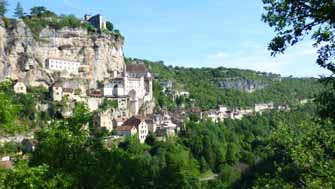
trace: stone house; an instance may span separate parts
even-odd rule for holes
[[[145,119],[145,121],[148,127],[149,132],[154,133],[155,133],[157,129],[157,125],[154,120],[155,119],[150,118],[146,118],[148,119]]]
[[[261,103],[259,104],[255,104],[254,109],[255,112],[261,112],[267,110],[273,109],[274,105],[273,103]]]
[[[98,109],[100,104],[103,102],[103,96],[101,91],[99,90],[95,90],[90,92],[87,99],[87,103],[89,111],[93,112],[94,111]]]
[[[112,120],[113,124],[113,126],[114,128],[122,126],[127,119],[126,117],[118,117],[116,118],[115,118]]]
[[[98,30],[100,31],[106,29],[106,22],[103,17],[102,15],[98,14],[93,16],[89,15],[84,15],[84,19],[85,21],[90,23],[92,25]]]
[[[27,93],[27,89],[25,84],[22,82],[19,81],[17,82],[16,83],[13,88],[14,88],[14,92],[17,93],[26,94]]]
[[[115,132],[116,131],[118,136],[132,136],[136,134],[137,134],[137,130],[135,126],[131,126],[126,125],[122,126],[115,128]]]
[[[62,101],[63,95],[63,87],[59,84],[54,84],[52,87],[52,95],[53,101]]]
[[[69,99],[73,99],[74,95],[74,89],[70,88],[63,88],[63,92],[62,96],[64,97],[68,97]]]
[[[96,126],[100,128],[105,128],[106,130],[111,131],[113,130],[113,123],[111,114],[111,110],[110,109],[102,112],[96,112],[94,115],[93,119]]]
[[[70,74],[78,74],[79,72],[80,63],[75,61],[63,59],[57,58],[48,58],[46,61],[46,68],[52,71],[58,71],[60,72],[65,71]]]
[[[4,156],[6,157],[2,157],[0,161],[0,168],[7,169],[11,169],[13,166],[11,159],[9,156]]]
[[[130,118],[124,123],[124,126],[132,126],[136,128],[137,130],[138,137],[141,143],[145,143],[144,142],[149,132],[148,126],[145,121],[145,120],[139,117],[134,116]]]

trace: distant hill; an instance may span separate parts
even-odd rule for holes
[[[305,78],[283,77],[278,74],[252,71],[252,70],[233,69],[220,67],[218,68],[190,68],[166,66],[161,60],[156,62],[145,60],[127,58],[126,62],[144,62],[154,74],[157,81],[164,80],[171,80],[176,90],[184,90],[190,92],[190,98],[194,99],[193,104],[204,109],[208,109],[213,108],[220,104],[224,104],[233,107],[245,107],[252,106],[256,103],[273,102],[276,104],[287,104],[292,105],[297,104],[304,99],[311,99],[322,90],[322,85],[318,82],[316,78]],[[171,103],[171,108],[175,108]]]

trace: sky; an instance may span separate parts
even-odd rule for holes
[[[275,34],[272,28],[260,20],[263,9],[262,0],[194,0],[190,1],[176,0],[19,0],[27,13],[32,6],[44,6],[58,14],[73,14],[80,18],[85,14],[102,14],[108,20],[112,22],[115,28],[119,29],[125,38],[124,52],[126,57],[141,58],[151,60],[162,60],[167,65],[190,67],[221,67],[248,69],[282,74],[283,76],[316,77],[329,74],[326,70],[319,67],[315,62],[317,56],[316,51],[312,46],[312,41],[307,38],[297,45],[288,49],[285,54],[272,57],[267,49],[268,44]],[[7,15],[11,17],[18,0],[7,0],[10,5]]]

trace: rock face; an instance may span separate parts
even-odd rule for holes
[[[51,84],[55,79],[55,74],[48,73],[45,68],[45,64],[48,58],[56,58],[76,61],[88,66],[88,70],[85,77],[93,82],[103,80],[110,77],[114,71],[122,72],[124,66],[123,43],[123,39],[107,34],[90,33],[85,30],[80,28],[74,29],[64,28],[60,30],[46,28],[41,31],[38,40],[34,38],[29,28],[25,25],[23,21],[14,21],[9,28],[6,28],[4,22],[0,20],[0,79],[8,77],[14,79],[20,79],[26,84],[34,86],[42,85],[47,86]]]
[[[218,82],[218,87],[222,88],[223,89],[232,89],[239,90],[247,92],[253,92],[256,90],[258,90],[266,87],[267,85],[266,83],[259,81],[250,80],[243,78],[234,78],[232,79],[228,79],[221,81]]]

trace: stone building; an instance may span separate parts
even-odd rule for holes
[[[104,128],[109,131],[112,131],[113,129],[113,125],[111,113],[111,111],[110,109],[102,112],[96,112],[94,115],[94,122],[97,127]]]
[[[117,134],[117,135],[122,136],[132,136],[136,134],[137,134],[137,130],[135,126],[131,126],[125,125],[126,126],[121,126],[116,128],[115,130]]]
[[[58,84],[54,84],[52,87],[52,95],[53,101],[62,101],[63,94],[63,90],[62,85]]]
[[[70,74],[78,74],[79,72],[80,63],[75,61],[62,59],[56,58],[48,58],[46,61],[46,68],[52,71],[58,71],[60,72],[65,71]]]
[[[104,85],[104,96],[107,97],[121,98],[127,97],[127,107],[131,115],[137,115],[141,106],[146,102],[152,101],[152,78],[151,74],[147,69],[144,64],[128,64],[124,66],[124,70],[121,76],[112,79]],[[123,103],[122,106],[126,106],[126,102],[122,99]]]
[[[14,86],[14,92],[17,93],[26,94],[27,92],[26,85],[22,82],[18,81]]]
[[[118,118],[114,118],[112,121],[113,123],[113,127],[116,127],[114,128],[122,126],[127,119],[126,117],[117,117]]]
[[[255,104],[254,109],[255,112],[261,112],[266,110],[270,110],[274,108],[274,104],[272,102],[270,103],[265,103]]]
[[[106,22],[103,17],[102,15],[98,14],[93,16],[89,15],[85,15],[84,18],[85,21],[90,23],[92,25],[98,30],[100,31],[106,29]]]
[[[144,142],[147,136],[149,131],[148,126],[145,121],[145,120],[139,117],[134,116],[130,118],[124,123],[124,127],[125,126],[135,127],[137,130],[138,137],[141,143],[145,143]]]

